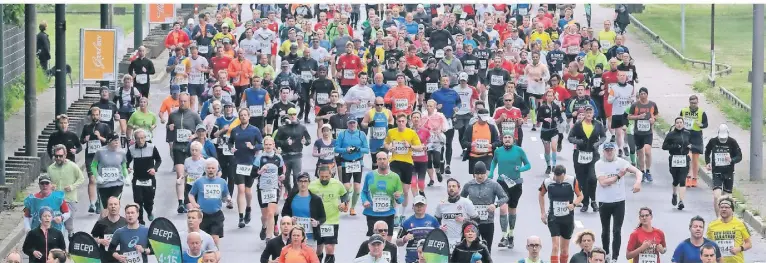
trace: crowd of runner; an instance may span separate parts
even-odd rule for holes
[[[742,221],[733,216],[736,203],[731,199],[734,165],[743,159],[739,146],[724,124],[703,148],[702,130],[709,125],[695,95],[680,112],[661,147],[670,154],[668,167],[652,167],[651,146],[659,107],[647,97],[651,87],[642,87],[623,34],[629,22],[624,4],[616,6],[614,19],[604,21],[601,32],[591,28],[590,5],[585,5],[586,21],[573,17],[575,5],[485,4],[465,5],[256,4],[219,6],[218,11],[176,23],[164,43],[171,53],[166,65],[153,65],[142,46],[116,91],[103,87],[100,100],[89,109],[89,123],[79,135],[68,131],[69,117],[57,116],[58,132],[51,135],[48,153],[55,161],[38,180],[41,190],[25,199],[24,220],[28,233],[22,251],[33,262],[65,262],[65,236],[76,232],[72,220],[79,186],[88,183],[89,213],[102,215],[90,232],[103,251],[102,262],[147,262],[153,251],[147,240],[149,223],[155,219],[154,203],[157,187],[156,175],[162,162],[173,162],[177,212],[187,214],[187,227],[181,235],[183,262],[217,262],[226,256],[217,250],[224,233],[224,207],[238,211],[238,228],[253,224],[261,226],[260,238],[265,244],[260,263],[334,263],[342,215],[366,217],[368,240],[361,244],[353,262],[423,262],[423,240],[434,228],[445,232],[451,250],[450,263],[489,263],[494,248],[514,249],[519,241],[529,254],[518,262],[614,262],[655,263],[671,249],[673,262],[744,262],[744,252],[751,248],[750,234]],[[690,237],[679,244],[666,244],[664,233],[654,226],[651,207],[626,212],[626,186],[635,194],[652,181],[652,169],[669,169],[673,178],[671,203],[674,208],[684,209],[685,188],[697,186],[700,153],[713,175],[713,203],[718,218],[709,223],[697,215],[689,220]],[[514,237],[525,172],[543,163],[531,163],[522,147],[540,147],[525,139],[525,134],[538,133],[544,152],[546,178],[538,190],[540,221],[549,228],[553,246],[543,254],[540,236]],[[149,93],[166,85],[149,85],[157,69],[170,73],[169,94],[157,113],[149,111]],[[584,214],[591,210],[601,216],[600,236],[588,229],[575,234],[577,210]],[[619,255],[623,220],[636,212],[641,225],[630,234],[623,259]],[[427,200],[423,191],[434,184],[444,184],[448,191],[444,201]],[[556,162],[565,143],[573,145],[573,171]],[[75,155],[84,150],[87,167],[85,176],[74,162]],[[468,163],[468,172],[451,169],[453,155]],[[131,188],[134,200],[127,204],[119,199],[125,186]],[[305,162],[303,148],[309,147],[317,163]],[[241,22],[242,8],[250,8],[254,19]],[[452,174],[472,174],[473,180],[460,182]],[[572,238],[582,251],[569,253]],[[155,129],[166,129],[166,137],[154,137]],[[156,145],[167,143],[170,152],[160,152]],[[19,262],[19,254],[11,254],[6,262]],[[261,215],[254,223],[252,205]],[[496,225],[503,231],[500,237],[493,236]],[[436,206],[433,214],[427,213],[427,206]],[[316,130],[305,125],[314,119]]]

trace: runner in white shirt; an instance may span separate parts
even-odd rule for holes
[[[614,137],[616,134],[616,142],[619,150],[618,157],[622,157],[623,153],[622,149],[625,147],[625,130],[622,128],[628,125],[628,120],[624,115],[625,111],[633,104],[635,96],[634,97],[635,91],[634,86],[626,82],[627,80],[627,71],[618,71],[618,83],[610,84],[608,91],[608,102],[612,104],[612,113],[610,125]]]
[[[359,75],[359,83],[356,85],[351,87],[344,96],[343,99],[346,103],[349,109],[351,117],[356,118],[358,122],[361,122],[365,114],[371,109],[374,104],[375,98],[375,94],[371,87],[368,84],[368,74],[362,71]]]
[[[239,42],[239,46],[244,50],[245,54],[245,58],[252,63],[258,63],[258,57],[257,52],[261,49],[259,41],[254,38],[254,28],[249,29],[245,30],[245,39],[243,39]]]
[[[625,207],[626,193],[625,188],[628,172],[635,174],[636,176],[632,189],[633,193],[638,193],[641,189],[641,184],[643,173],[637,168],[631,165],[629,161],[621,158],[617,158],[615,152],[616,144],[608,142],[603,145],[603,157],[595,163],[595,171],[598,182],[596,189],[596,200],[600,205],[600,213],[602,232],[601,236],[603,247],[616,263],[618,258],[621,244],[621,230],[625,213]],[[612,253],[610,255],[610,231],[614,239],[611,248]],[[614,218],[614,226],[610,228],[611,219]]]
[[[189,72],[189,81],[188,90],[191,97],[191,103],[193,110],[198,112],[201,104],[198,99],[204,91],[206,83],[205,73],[210,72],[208,60],[205,57],[200,55],[196,46],[192,45],[189,49],[191,54],[192,55],[186,59],[190,62],[187,65],[187,72]]]
[[[461,188],[460,184],[455,178],[450,178],[447,180],[448,192],[447,200],[441,200],[436,209],[434,215],[441,224],[441,229],[446,233],[450,246],[450,251],[453,251],[455,246],[462,240],[462,226],[465,221],[470,219],[471,220],[478,221],[479,215],[475,208],[473,203],[468,198],[460,197]]]
[[[275,33],[267,28],[269,23],[263,21],[261,24],[262,27],[254,32],[254,39],[259,43],[258,48],[261,52],[261,54],[267,55],[270,62],[271,60],[272,44],[275,43],[277,38]]]

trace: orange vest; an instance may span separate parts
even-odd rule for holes
[[[489,124],[482,125],[477,123],[472,126],[472,146],[470,156],[474,157],[478,157],[492,154],[491,133]]]

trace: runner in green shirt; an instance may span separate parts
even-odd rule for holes
[[[143,129],[145,132],[147,142],[151,142],[153,137],[153,131],[157,124],[157,115],[153,113],[148,110],[148,98],[144,97],[141,97],[139,103],[139,110],[134,112],[131,116],[127,123],[128,125],[127,136],[131,136],[130,137],[132,143],[134,139],[133,137],[132,139],[133,131],[139,129]]]
[[[365,208],[363,214],[365,215],[368,226],[367,236],[372,236],[375,222],[380,220],[385,221],[388,225],[388,233],[393,233],[394,223],[394,219],[396,212],[396,204],[401,204],[404,200],[402,183],[398,174],[389,170],[389,156],[387,152],[381,151],[376,154],[377,170],[371,171],[366,174],[362,190],[361,200]]]
[[[343,184],[338,179],[333,178],[329,166],[321,165],[318,170],[319,180],[315,180],[309,184],[309,190],[322,198],[326,217],[325,223],[320,226],[320,236],[316,238],[317,242],[317,250],[321,255],[324,249],[326,253],[325,262],[334,262],[335,246],[338,242],[339,221],[340,211],[344,209],[348,198],[347,192]]]

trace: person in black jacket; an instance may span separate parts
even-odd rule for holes
[[[49,208],[43,207],[39,213],[41,222],[40,227],[32,230],[27,233],[22,249],[22,250],[29,258],[29,263],[41,263],[46,262],[48,252],[53,249],[57,249],[66,250],[65,238],[62,232],[52,227],[53,211]]]
[[[568,135],[568,141],[574,145],[573,157],[575,173],[580,189],[583,193],[583,199],[581,212],[587,212],[589,201],[594,212],[598,212],[598,207],[595,198],[596,181],[594,165],[599,158],[598,147],[606,140],[605,127],[600,121],[594,120],[594,108],[587,104],[584,108],[584,117],[582,121],[577,121],[571,129]],[[593,127],[590,135],[587,135],[583,127],[589,125]]]
[[[139,212],[138,219],[139,223],[145,225],[143,217],[143,212],[145,209],[149,222],[154,220],[153,212],[154,199],[157,185],[155,176],[162,162],[160,155],[156,147],[151,143],[147,142],[146,134],[143,129],[139,129],[134,132],[135,144],[129,147],[126,156],[128,167],[133,161],[133,169],[134,175],[132,181],[133,198],[135,203],[139,204]]]
[[[705,147],[704,156],[707,171],[712,172],[714,201],[714,206],[717,216],[719,213],[718,201],[721,196],[721,192],[728,194],[732,193],[734,177],[734,165],[742,161],[742,154],[741,149],[737,141],[729,136],[730,134],[727,124],[720,124],[717,136],[709,139]]]
[[[85,162],[86,167],[89,167],[96,153],[107,144],[106,136],[112,133],[112,129],[107,124],[100,122],[101,109],[98,107],[91,107],[89,111],[91,120],[91,124],[86,124],[83,128],[80,137],[80,143],[86,145]],[[88,213],[100,213],[102,205],[100,205],[96,209],[96,185],[95,178],[89,169],[86,169],[89,179],[88,192],[90,203]]]
[[[46,151],[51,159],[53,159],[53,152],[52,150],[55,145],[61,144],[65,146],[67,150],[67,159],[74,162],[76,154],[82,150],[82,145],[80,144],[78,136],[73,132],[68,130],[69,124],[69,119],[66,114],[62,114],[56,117],[56,125],[57,131],[50,135],[48,143],[46,147]]]
[[[501,146],[501,143],[496,126],[487,122],[492,119],[487,109],[479,109],[476,114],[477,118],[477,121],[464,129],[461,145],[464,150],[464,159],[469,160],[469,174],[474,174],[473,170],[476,163],[479,161],[486,163],[490,163],[493,157],[494,148]],[[476,136],[484,133],[488,134],[490,139],[480,138]]]
[[[686,182],[685,178],[689,171],[690,156],[688,156],[691,149],[690,132],[685,129],[685,125],[683,117],[678,116],[674,121],[674,125],[666,136],[662,146],[662,149],[669,152],[669,168],[673,181],[672,180],[673,191],[671,203],[674,206],[678,205],[677,209],[682,210],[684,207],[683,200],[686,187]]]
[[[283,121],[283,126],[280,127],[275,134],[275,138],[276,146],[281,148],[285,166],[285,171],[283,184],[288,193],[292,189],[291,182],[297,185],[296,181],[290,181],[291,176],[297,180],[298,175],[302,170],[302,148],[311,144],[311,137],[306,127],[299,122],[298,117],[298,111],[294,108],[287,109],[288,120]]]
[[[590,230],[585,230],[579,233],[578,232],[575,242],[581,249],[581,251],[573,255],[569,261],[569,263],[589,263],[589,259],[591,255],[591,251],[593,250],[595,241],[595,234]]]
[[[297,226],[301,226],[305,229],[311,228],[313,233],[320,233],[320,229],[319,226],[325,222],[326,216],[322,199],[317,195],[308,190],[308,186],[310,181],[310,177],[308,173],[304,172],[297,176],[297,191],[291,192],[285,201],[284,204],[281,215],[294,217]],[[305,211],[306,208],[309,212],[309,217],[300,216],[297,210],[295,212],[292,203],[296,197],[301,198],[309,197],[309,207],[301,209]],[[316,238],[308,234],[308,239],[316,240]]]
[[[561,118],[562,114],[561,108],[554,101],[555,97],[553,89],[550,89],[545,93],[543,103],[539,105],[536,111],[537,113],[537,123],[542,123],[540,137],[543,143],[545,153],[546,169],[545,174],[547,175],[551,173],[552,168],[556,165],[557,156],[557,146],[554,142],[558,142],[552,138],[559,136],[558,125],[565,121]]]
[[[40,31],[37,35],[36,42],[37,48],[36,52],[42,68],[44,72],[48,73],[48,63],[51,58],[50,50],[50,46],[49,35],[45,32],[47,28],[47,21],[43,21],[39,25],[39,29]]]
[[[266,246],[261,255],[260,259],[260,263],[268,263],[278,259],[283,248],[287,243],[290,237],[289,235],[291,230],[293,229],[293,218],[290,216],[282,216],[279,222],[281,235],[277,238],[272,238],[266,242]]]
[[[138,50],[138,57],[129,64],[128,70],[128,74],[132,75],[135,81],[134,86],[138,88],[141,93],[142,97],[149,97],[150,81],[150,75],[155,75],[155,68],[152,61],[146,55],[146,47],[142,46]]]
[[[475,222],[469,220],[463,224],[463,240],[454,247],[449,262],[452,263],[458,263],[473,262],[473,255],[477,253],[482,256],[478,259],[483,263],[491,263],[492,261],[490,254],[486,246],[479,238],[479,233],[478,228]]]

